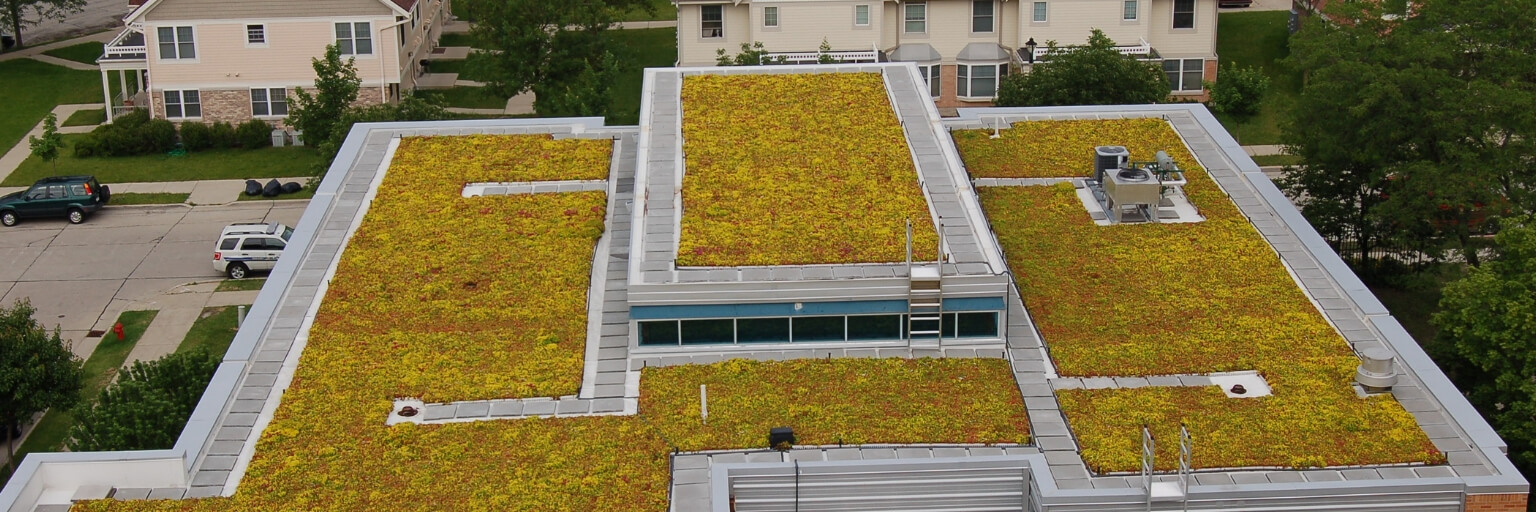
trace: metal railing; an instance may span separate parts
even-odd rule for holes
[[[1129,46],[1118,46],[1116,47],[1120,54],[1147,57],[1152,55],[1152,46],[1144,39],[1139,39],[1139,45]],[[1077,46],[1061,46],[1057,47],[1036,47],[1033,52],[1035,59],[1039,60],[1049,55],[1053,52],[1067,52],[1079,47]]]
[[[142,54],[147,54],[147,45],[143,44],[135,45],[126,45],[124,44],[132,35],[140,33],[131,28],[126,28],[104,46],[105,55],[109,57]]]
[[[877,47],[867,51],[834,51],[824,52],[820,51],[800,52],[783,52],[767,53],[763,55],[763,62],[768,63],[780,61],[792,62],[818,62],[823,55],[831,57],[835,62],[846,63],[861,62],[865,61],[872,62],[878,62],[880,53]]]

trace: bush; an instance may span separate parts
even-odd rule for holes
[[[213,144],[212,138],[212,134],[208,125],[200,122],[183,122],[180,128],[180,135],[184,148],[188,151],[198,151],[211,148]]]
[[[236,131],[236,138],[239,146],[248,149],[256,149],[271,146],[271,138],[272,126],[266,122],[258,119],[252,119],[239,125]]]
[[[141,145],[143,153],[161,153],[169,151],[174,148],[177,140],[176,126],[170,121],[163,119],[154,119],[145,124],[138,132],[137,142]]]
[[[78,158],[86,158],[100,155],[101,151],[101,146],[100,139],[97,134],[93,133],[84,136],[77,140],[73,145],[73,149],[74,155]]]
[[[129,156],[169,151],[174,146],[176,139],[176,128],[174,124],[164,119],[151,119],[145,110],[135,110],[127,114],[118,117],[111,123],[97,127],[81,140],[75,143],[74,148],[76,157],[109,156]]]
[[[222,359],[205,351],[171,353],[157,360],[134,362],[118,379],[101,392],[94,403],[83,404],[74,410],[75,424],[71,427],[68,445],[72,451],[168,449],[172,447]]]
[[[1213,111],[1234,116],[1249,116],[1258,112],[1260,102],[1269,85],[1269,78],[1258,69],[1253,67],[1242,68],[1233,64],[1219,74],[1217,82],[1206,82],[1205,86],[1210,92],[1209,106]]]
[[[236,146],[237,142],[237,137],[236,132],[233,126],[226,122],[220,122],[212,123],[210,130],[212,143],[212,147],[218,149],[228,149]]]

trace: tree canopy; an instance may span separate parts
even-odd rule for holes
[[[314,83],[314,95],[299,87],[293,90],[292,107],[289,112],[288,122],[304,132],[304,138],[317,143],[331,139],[343,114],[358,98],[361,84],[353,56],[342,61],[339,46],[328,44],[323,58],[312,58],[312,65],[317,77]]]
[[[37,413],[55,407],[67,408],[75,404],[83,384],[82,363],[61,338],[57,328],[50,332],[32,318],[36,310],[28,301],[19,300],[11,308],[0,306],[0,428],[5,430],[4,437],[9,450],[12,432]],[[10,456],[9,466],[14,467],[14,452],[7,451]]]
[[[8,29],[15,38],[17,47],[23,46],[22,28],[35,25],[46,19],[63,19],[68,15],[82,10],[87,0],[0,0],[0,25]]]
[[[221,357],[202,351],[172,353],[152,362],[137,361],[123,373],[117,381],[102,391],[94,403],[79,406],[74,413],[75,421],[70,431],[69,447],[71,451],[95,451],[165,449],[173,446],[219,365]]]
[[[477,20],[470,36],[490,50],[471,54],[470,65],[486,71],[490,89],[507,97],[531,91],[535,94],[535,111],[542,116],[593,116],[606,114],[608,109],[608,89],[625,63],[618,57],[627,53],[608,34],[609,27],[616,21],[618,12],[637,7],[649,7],[647,0],[464,0],[472,18]]]
[[[1085,46],[1057,47],[1052,43],[1045,60],[1035,63],[1028,73],[1016,73],[1003,77],[995,103],[999,106],[1037,106],[1143,104],[1164,101],[1171,91],[1166,75],[1158,66],[1121,53],[1114,42],[1100,30],[1094,28]]]

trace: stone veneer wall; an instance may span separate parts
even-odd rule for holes
[[[199,90],[199,96],[202,113],[201,122],[209,124],[221,121],[236,125],[252,119],[250,89],[233,89],[231,90]],[[359,106],[382,103],[383,94],[379,87],[360,87],[357,100],[352,105]],[[165,108],[162,92],[155,92],[156,96],[151,102],[154,107],[153,118],[165,118]],[[265,121],[277,128],[287,128],[285,118],[266,118]],[[290,89],[289,105],[292,109],[292,89]],[[184,120],[171,120],[178,123]]]
[[[1485,511],[1504,512],[1522,512],[1527,511],[1529,494],[1478,494],[1466,496],[1465,508],[1466,512],[1481,512]]]

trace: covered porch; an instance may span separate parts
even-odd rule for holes
[[[97,62],[101,70],[104,103],[108,122],[137,108],[151,109],[151,99],[146,92],[148,81],[147,50],[144,34],[130,26],[104,46],[104,53]],[[111,81],[115,73],[119,92],[114,95]]]

